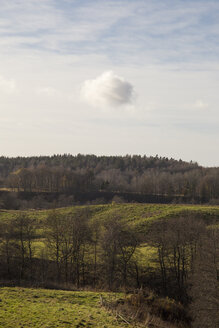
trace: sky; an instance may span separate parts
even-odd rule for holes
[[[0,155],[9,156],[49,155],[66,153],[77,154],[115,155],[138,154],[150,156],[156,155],[197,162],[205,166],[219,166],[219,0],[213,0],[79,0],[0,0]]]

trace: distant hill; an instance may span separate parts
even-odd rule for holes
[[[58,193],[78,196],[79,193],[91,193],[90,199],[84,198],[84,201],[93,201],[96,193],[105,192],[95,198],[105,198],[106,192],[117,193],[133,193],[162,197],[169,197],[171,202],[180,199],[187,202],[219,204],[219,168],[204,168],[193,162],[187,162],[164,157],[151,157],[137,155],[115,156],[75,155],[77,156],[66,154],[62,155],[31,157],[18,157],[14,158],[4,157],[0,157],[0,188],[5,188],[10,191]],[[133,196],[133,202],[138,200]]]

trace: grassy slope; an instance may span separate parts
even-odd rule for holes
[[[179,216],[186,212],[198,214],[201,217],[211,222],[211,218],[214,221],[219,218],[219,206],[184,205],[176,205],[172,204],[168,205],[160,204],[108,204],[106,205],[95,205],[89,206],[92,216],[92,220],[96,220],[100,223],[109,218],[119,216],[125,221],[134,226],[139,231],[144,232],[150,224],[157,220],[164,218],[178,217]],[[143,257],[144,263],[147,262],[153,266],[154,259],[156,259],[156,250],[151,247],[147,247],[147,245],[142,245],[139,249],[139,262]],[[43,222],[44,220],[52,210],[29,210],[24,212],[37,219],[39,223]],[[0,221],[8,220],[23,211],[10,211],[2,210],[0,213]],[[35,256],[37,256],[45,246],[42,238],[40,238],[34,242]],[[75,211],[79,208],[82,208],[86,206],[73,206],[75,207],[70,207],[55,209],[64,215]],[[38,231],[39,236],[43,234],[42,226]]]
[[[176,217],[181,215],[185,212],[195,213],[200,215],[204,219],[208,220],[212,218],[219,218],[219,206],[183,205],[177,205],[169,204],[171,205],[157,204],[108,204],[106,205],[93,205],[89,206],[90,210],[92,214],[92,219],[100,222],[110,217],[120,216],[120,217],[130,224],[135,226],[139,230],[143,232],[147,228],[149,224],[156,220],[163,218]],[[23,211],[27,213],[31,216],[36,218],[40,223],[44,220],[52,210],[30,210],[26,211]],[[0,210],[0,220],[4,220],[3,221],[15,216],[22,211],[10,211],[4,210]],[[64,215],[75,211],[79,208],[82,208],[86,206],[73,206],[75,207],[70,207],[55,209]]]
[[[117,321],[116,318],[104,309],[99,306],[99,294],[92,292],[76,292],[38,289],[18,288],[0,288],[0,328],[16,328],[20,327],[35,328],[39,327],[42,328],[46,327],[50,328],[61,327],[75,327],[80,328],[84,327],[105,328],[128,327],[125,323]]]
[[[120,217],[131,225],[135,226],[137,230],[144,232],[150,224],[156,220],[164,218],[177,217],[181,215],[186,212],[198,214],[204,219],[208,220],[212,218],[212,219],[219,218],[219,206],[190,205],[158,204],[108,204],[106,205],[93,205],[89,206],[90,212],[91,210],[92,220],[96,220],[100,222],[100,223],[108,218],[113,217]],[[29,210],[25,211],[5,210],[0,210],[0,221],[7,220],[17,215],[22,212],[27,213],[28,215],[37,219],[39,223],[43,221],[48,215],[52,210]],[[55,210],[63,215],[76,212],[80,208],[89,207],[87,206],[76,206],[72,207],[59,208]]]

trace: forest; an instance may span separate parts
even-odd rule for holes
[[[59,203],[70,205],[80,203],[92,202],[101,203],[112,201],[115,195],[118,200],[128,202],[132,201],[139,202],[149,202],[168,203],[172,202],[193,203],[202,203],[219,204],[219,168],[204,168],[195,163],[155,156],[151,157],[135,155],[117,156],[106,156],[84,155],[79,154],[75,156],[66,154],[67,155],[61,155],[33,157],[20,157],[14,158],[0,157],[0,183],[1,189],[13,192],[20,193],[19,197],[28,200],[30,206],[30,197],[33,201],[31,207],[49,207],[48,203],[54,201],[53,207],[59,205]],[[11,204],[11,208],[25,208],[25,202],[15,205]],[[9,200],[2,199],[6,203],[10,203],[10,199],[11,195],[5,195]],[[10,208],[10,204],[3,207]]]

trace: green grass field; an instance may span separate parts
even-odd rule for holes
[[[80,328],[84,327],[89,328],[105,328],[128,327],[127,324],[118,319],[112,314],[100,306],[99,301],[100,294],[93,292],[81,292],[63,291],[39,289],[19,288],[11,288],[5,287],[0,289],[0,328],[16,328],[20,327],[33,328],[40,328],[71,327]],[[108,293],[101,293],[106,297],[108,297]],[[129,325],[130,328],[135,326]]]
[[[118,216],[125,220],[129,223],[137,226],[143,228],[155,220],[163,218],[176,217],[181,215],[186,212],[200,214],[202,218],[207,219],[219,216],[219,206],[195,205],[185,205],[163,204],[108,204],[106,205],[100,205],[80,206],[68,207],[56,209],[59,213],[66,214],[73,213],[79,208],[89,207],[93,219],[104,220],[110,217]],[[26,211],[4,210],[0,210],[0,220],[7,220],[21,212],[24,212],[35,218],[40,222],[44,220],[52,210],[30,210]]]

